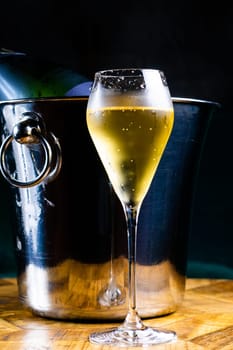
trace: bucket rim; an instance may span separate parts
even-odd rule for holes
[[[42,97],[24,98],[0,101],[0,105],[17,104],[25,103],[46,102],[53,101],[51,102],[62,101],[87,101],[89,97],[88,95],[84,96],[66,96],[58,97],[60,96],[46,97]],[[190,97],[175,97],[171,96],[173,104],[174,103],[195,104],[206,104],[218,107],[222,107],[220,103],[212,100],[201,99]]]
[[[205,104],[212,105],[217,107],[221,107],[221,104],[219,102],[211,100],[203,99],[194,98],[190,97],[172,97],[173,104],[174,103],[181,103],[179,102],[190,104]]]
[[[8,100],[0,101],[0,105],[6,104],[15,104],[28,103],[43,102],[47,102],[52,101],[50,102],[61,101],[72,101],[87,100],[89,96],[66,96],[58,97],[60,96],[54,97],[56,96],[50,97],[50,96],[48,97],[35,97],[23,98]]]

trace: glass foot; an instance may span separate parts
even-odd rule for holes
[[[176,333],[172,331],[160,330],[148,327],[142,329],[134,330],[129,330],[124,328],[118,327],[120,328],[108,329],[103,331],[90,334],[89,339],[91,343],[96,344],[109,345],[121,347],[140,346],[144,346],[160,344],[175,341],[177,338]]]

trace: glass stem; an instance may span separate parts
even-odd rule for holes
[[[124,328],[130,329],[132,330],[141,329],[145,328],[138,314],[136,306],[136,250],[137,232],[137,228],[138,212],[137,208],[133,207],[125,206],[125,211],[127,223],[127,228],[128,250],[128,304],[128,313],[123,324]]]

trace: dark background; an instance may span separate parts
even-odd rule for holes
[[[233,276],[233,231],[232,218],[233,212],[232,157],[232,85],[233,9],[231,3],[224,6],[218,2],[194,1],[170,2],[164,1],[120,1],[116,2],[82,1],[67,2],[21,0],[1,2],[0,39],[0,46],[9,49],[21,51],[59,63],[65,64],[83,74],[92,80],[95,70],[122,66],[160,68],[165,72],[172,96],[189,97],[221,102],[221,112],[212,120],[208,134],[202,160],[197,190],[189,248],[189,275],[217,275],[219,265],[224,276]],[[204,262],[200,270],[198,262]]]

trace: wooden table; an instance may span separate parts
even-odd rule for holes
[[[195,279],[187,279],[185,297],[183,303],[176,312],[164,317],[160,317],[144,321],[147,325],[158,326],[171,329],[177,332],[178,338],[177,342],[160,345],[155,346],[156,350],[199,350],[204,349],[227,350],[233,350],[233,280]],[[17,295],[17,286],[15,278],[9,278],[5,279],[0,279],[0,350],[66,350],[103,350],[114,349],[107,346],[101,346],[93,345],[88,342],[88,334],[92,331],[106,327],[110,327],[114,324],[101,324],[70,322],[51,320],[31,315],[33,314],[19,303]],[[140,347],[135,347],[132,349],[137,349]]]

